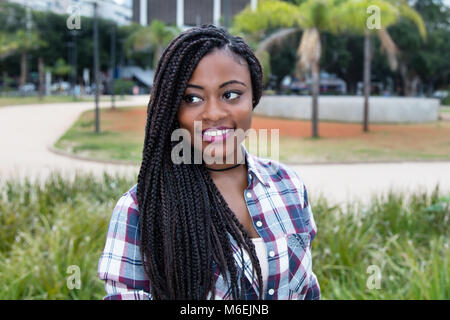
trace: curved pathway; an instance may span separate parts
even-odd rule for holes
[[[77,102],[73,103],[63,103],[11,106],[0,107],[0,178],[6,179],[12,177],[27,178],[34,180],[44,181],[47,176],[53,171],[58,171],[69,177],[73,177],[77,171],[84,172],[90,172],[96,175],[102,175],[104,171],[113,174],[137,174],[137,167],[128,165],[114,165],[97,162],[79,160],[56,154],[48,150],[56,141],[76,120],[82,112],[95,108],[94,102]],[[116,101],[116,106],[145,106],[148,102],[149,96],[131,96],[123,101]],[[102,108],[110,108],[110,101],[103,101],[98,104]]]
[[[14,177],[44,180],[51,172],[56,170],[69,177],[73,177],[76,172],[90,172],[96,175],[101,175],[105,172],[112,174],[125,174],[137,177],[138,167],[132,165],[110,164],[74,159],[51,152],[47,149],[72,125],[82,112],[94,108],[94,102],[80,102],[76,103],[66,103],[14,106],[0,107],[0,179],[6,179]],[[355,200],[359,199],[365,202],[373,196],[385,194],[390,189],[398,191],[416,191],[431,192],[438,183],[442,192],[450,193],[450,162],[405,162],[400,163],[338,164],[312,165],[291,165],[302,177],[308,189],[310,200],[314,201],[321,193],[333,203],[341,204],[348,200]],[[145,106],[148,102],[148,96],[133,96],[125,101],[116,101],[116,106]],[[100,102],[100,107],[110,107],[110,102]]]

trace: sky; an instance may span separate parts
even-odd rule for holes
[[[132,0],[113,0],[117,3],[122,4],[127,4],[130,8],[131,6],[131,4]]]

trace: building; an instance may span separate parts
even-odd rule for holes
[[[228,26],[232,17],[249,5],[255,9],[257,5],[257,0],[133,0],[132,7],[132,21],[143,25],[147,25],[151,24],[153,20],[158,19],[168,24],[172,24],[176,25],[183,30],[190,27],[205,24],[213,24],[219,26]]]
[[[46,11],[50,11],[59,14],[80,14],[80,16],[84,16],[93,17],[93,0],[13,0],[7,0],[10,2],[20,4],[33,10]],[[98,16],[105,19],[109,19],[115,21],[117,24],[122,25],[130,24],[132,21],[132,0],[96,0],[98,7]]]

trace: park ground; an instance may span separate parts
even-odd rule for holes
[[[93,96],[79,97],[74,98],[73,96],[69,95],[52,95],[50,96],[43,96],[41,99],[37,96],[0,96],[0,107],[6,106],[19,105],[39,104],[58,103],[75,102],[94,101]],[[110,98],[106,96],[101,96],[100,99],[102,101],[110,100]],[[120,98],[119,96],[119,100],[123,100]]]
[[[0,270],[0,299],[100,299],[105,295],[104,283],[97,278],[97,264],[103,248],[111,213],[120,196],[136,182],[137,165],[128,166],[82,160],[51,152],[48,147],[61,137],[59,144],[71,143],[65,150],[88,156],[128,159],[116,151],[121,147],[130,145],[140,153],[145,121],[145,108],[134,108],[146,104],[148,97],[139,97],[132,101],[122,101],[117,105],[131,107],[109,110],[109,103],[101,102],[101,134],[93,135],[93,102],[0,107],[0,149],[5,151],[0,158]],[[397,163],[299,164],[292,166],[306,182],[318,232],[312,244],[313,269],[319,279],[322,299],[450,299],[449,241],[448,230],[450,203],[450,162],[446,160]],[[377,160],[388,142],[392,148],[409,147],[411,155],[420,156],[420,148],[438,139],[428,152],[435,155],[448,155],[448,121],[422,125],[371,126],[370,134],[363,134],[359,125],[320,122],[320,139],[309,139],[310,127],[308,122],[263,118],[254,116],[254,128],[280,127],[280,137],[305,144],[318,145],[320,153],[303,154],[301,159],[325,159],[324,151],[336,162],[335,152],[326,151],[324,142],[339,144],[350,139],[358,146],[375,149],[370,158]],[[81,274],[81,289],[70,289],[67,284],[69,266],[79,266]],[[371,288],[368,284],[368,278],[375,265],[381,273],[379,287]],[[71,174],[80,168],[83,173],[72,179],[54,173],[56,169],[67,169]],[[39,184],[31,181],[30,176],[49,172],[44,183]],[[367,196],[368,202],[347,200],[348,195]],[[12,179],[15,166],[23,175],[24,179]],[[406,192],[399,188],[404,184],[418,189]],[[126,169],[132,176],[117,175],[120,169]],[[395,141],[395,135],[403,136]],[[338,206],[334,199],[344,205]],[[440,188],[435,184],[441,182]]]
[[[370,124],[370,132],[366,133],[362,131],[362,125],[355,123],[319,122],[319,139],[311,138],[311,121],[304,121],[265,117],[253,114],[252,128],[256,130],[267,129],[269,143],[267,156],[270,157],[270,129],[279,129],[279,160],[283,162],[304,164],[309,163],[332,163],[377,162],[431,160],[450,160],[450,121],[443,120],[431,123],[415,124]],[[142,107],[128,108],[102,109],[100,115],[101,134],[94,133],[95,115],[93,110],[85,111],[73,125],[57,142],[55,146],[60,149],[77,155],[105,160],[123,160],[138,164],[142,155],[142,143],[144,139],[146,116],[146,108]],[[444,109],[444,118],[448,111]]]

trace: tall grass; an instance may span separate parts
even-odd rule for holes
[[[113,207],[120,196],[133,185],[133,180],[119,177],[113,177],[105,174],[102,179],[96,179],[91,175],[82,176],[76,175],[73,181],[64,180],[59,174],[53,174],[42,187],[37,183],[13,181],[9,180],[0,185],[1,194],[0,207],[0,299],[100,299],[104,294],[104,285],[97,277],[96,273],[98,260],[105,243],[106,232]],[[68,289],[67,279],[71,274],[66,271],[70,265],[79,266],[81,275],[81,289]]]
[[[365,207],[358,203],[348,204],[346,208],[328,206],[323,197],[314,204],[314,215],[318,228],[317,239],[313,243],[313,266],[320,283],[324,299],[450,299],[450,274],[449,261],[450,257],[449,242],[450,196],[440,196],[438,185],[431,194],[422,193],[408,194],[389,192],[386,196],[374,197],[370,205]],[[371,266],[375,266],[379,273],[379,286],[371,287],[372,274]]]
[[[368,207],[357,203],[349,203],[345,208],[330,206],[323,197],[315,200],[311,194],[311,201],[318,230],[317,236],[313,244],[313,269],[319,280],[323,299],[450,299],[449,236],[450,196],[441,196],[437,187],[432,194],[402,194],[390,193],[385,197],[374,198]],[[42,185],[25,181],[9,180],[0,183],[0,299],[101,299],[104,295],[104,284],[96,277],[97,263],[105,242],[106,232],[112,211],[119,197],[135,183],[136,179],[105,175],[100,180],[89,175],[77,175],[72,182],[55,173]],[[69,289],[67,268],[72,265],[79,266],[81,273],[81,289]],[[380,286],[370,289],[368,268],[375,265],[380,271]]]

